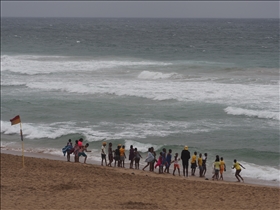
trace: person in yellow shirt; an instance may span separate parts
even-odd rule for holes
[[[240,182],[240,178],[239,180],[240,177],[243,182],[244,182],[244,180],[241,176],[240,174],[241,170],[241,166],[244,170],[246,168],[244,167],[239,163],[235,160],[237,159],[234,159],[234,164],[232,168],[233,170],[235,168],[236,169],[235,176],[238,180],[238,182]]]
[[[213,181],[216,177],[217,181],[219,178],[220,164],[220,159],[218,155],[216,155],[216,158],[214,164],[214,173],[212,177],[212,179]]]
[[[123,167],[124,169],[124,161],[126,157],[125,152],[125,146],[124,145],[119,149],[120,155],[120,167]]]
[[[220,179],[223,180],[223,172],[226,171],[226,167],[225,163],[223,159],[223,157],[221,157],[220,164]]]
[[[202,154],[201,153],[199,154],[198,163],[200,177],[204,176],[202,175],[203,171],[203,169],[202,162],[203,164],[202,158]]]
[[[191,172],[192,176],[195,176],[196,166],[197,168],[196,157],[197,153],[195,150],[194,154],[191,159]]]

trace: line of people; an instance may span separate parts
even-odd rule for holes
[[[149,171],[153,171],[159,166],[159,173],[169,173],[170,166],[174,163],[173,175],[175,176],[176,168],[180,177],[180,168],[179,161],[182,160],[183,172],[183,177],[188,177],[189,160],[191,164],[191,175],[195,176],[197,166],[199,170],[199,177],[205,177],[206,172],[207,170],[206,165],[207,157],[207,153],[204,153],[204,156],[200,153],[197,159],[197,154],[196,150],[192,156],[191,156],[187,146],[185,146],[181,153],[180,158],[178,153],[175,153],[174,160],[172,160],[172,150],[168,149],[168,154],[165,148],[163,148],[159,155],[158,159],[156,159],[156,153],[153,147],[149,148],[147,156],[145,159],[146,164],[142,169],[144,172],[146,168],[149,167]],[[126,156],[125,149],[125,145],[118,144],[117,148],[113,150],[112,143],[109,143],[108,151],[106,148],[107,143],[103,141],[101,149],[101,165],[103,166],[105,161],[105,165],[111,167],[113,162],[115,167],[125,167],[125,162]],[[84,163],[86,163],[87,156],[85,152],[92,152],[89,150],[87,150],[89,144],[83,145],[83,140],[81,137],[76,143],[73,148],[71,140],[70,138],[66,146],[62,149],[64,156],[67,152],[67,161],[70,161],[70,154],[74,153],[75,157],[75,162],[79,162],[79,157],[81,156],[85,157]],[[213,173],[212,180],[217,179],[215,180],[223,179],[223,172],[226,171],[226,165],[223,158],[216,155],[215,163],[214,161],[213,166]],[[139,162],[142,157],[138,150],[131,145],[129,151],[129,155],[130,166],[131,170],[135,164],[135,169],[139,169]],[[245,169],[241,164],[235,160],[232,169],[236,168],[235,176],[240,183],[240,178],[244,183],[244,179],[240,176],[241,167]],[[106,152],[108,152],[108,164],[107,161],[107,156]]]

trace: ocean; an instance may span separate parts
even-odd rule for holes
[[[164,148],[180,153],[186,144],[191,152],[208,153],[208,166],[210,167],[217,154],[223,157],[228,167],[232,166],[234,158],[247,168],[241,172],[244,177],[270,181],[280,184],[279,125],[279,19],[160,19],[98,18],[2,18],[1,23],[1,143],[2,149],[21,150],[20,129],[19,125],[11,125],[10,120],[17,115],[21,117],[25,151],[63,156],[61,149],[70,138],[72,142],[82,137],[92,151],[89,155],[89,159],[99,161],[102,141],[112,142],[114,148],[119,144],[124,144],[128,150],[132,144],[145,156],[149,147],[153,146],[158,154]]]

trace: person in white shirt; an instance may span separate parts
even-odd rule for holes
[[[101,151],[101,155],[102,161],[101,159],[101,164],[103,167],[103,162],[105,159],[105,164],[107,167],[106,153],[106,148],[105,150],[106,144],[106,142],[103,142],[102,144]]]

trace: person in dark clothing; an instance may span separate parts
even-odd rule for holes
[[[188,150],[188,146],[185,146],[181,153],[181,158],[183,166],[183,176],[189,177],[188,176],[188,168],[190,156],[190,152]]]
[[[116,163],[118,163],[118,167],[120,167],[120,153],[119,149],[121,148],[121,144],[119,144],[115,150],[114,152],[115,158],[114,156],[115,162],[114,164],[116,168]]]
[[[202,159],[202,168],[203,168],[202,172],[202,176],[204,177],[207,169],[206,168],[207,154],[208,153],[205,153],[203,158]]]

